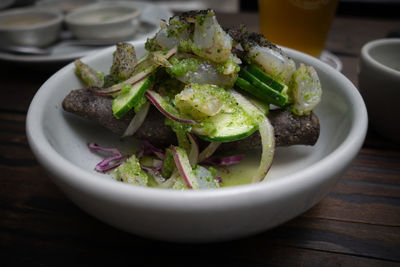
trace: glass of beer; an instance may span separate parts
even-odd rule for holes
[[[318,57],[323,50],[330,26],[335,14],[338,0],[259,0],[259,5],[260,25],[261,31],[269,41],[273,43],[295,49],[317,57]]]

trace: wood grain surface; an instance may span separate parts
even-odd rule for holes
[[[400,266],[400,147],[383,138],[370,129],[362,149],[348,170],[328,195],[314,207],[302,215],[276,228],[258,235],[230,242],[198,245],[166,243],[147,239],[119,231],[89,216],[68,200],[52,182],[34,157],[28,145],[25,130],[26,113],[33,96],[39,87],[56,69],[40,70],[7,62],[0,62],[0,86],[2,94],[0,98],[0,266],[111,266],[124,265],[149,266]],[[400,19],[382,20],[362,18],[336,18],[333,25],[326,47],[338,55],[344,65],[343,73],[357,85],[357,65],[360,48],[366,41],[383,37],[391,30],[400,27]],[[251,30],[258,30],[258,16],[254,14],[227,15],[222,13],[218,18],[222,24],[228,26],[242,22],[246,22]]]

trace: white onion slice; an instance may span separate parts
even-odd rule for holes
[[[153,159],[152,163],[152,167],[158,170],[162,170],[161,169],[163,165],[163,161],[158,159]]]
[[[149,110],[150,104],[149,102],[146,102],[142,107],[135,115],[129,124],[127,128],[122,136],[123,137],[131,136],[135,134],[136,132],[140,127],[144,121],[147,115]]]
[[[201,162],[210,157],[217,149],[221,144],[222,143],[216,142],[212,142],[199,154],[198,158],[198,162]]]
[[[180,174],[187,185],[189,189],[199,189],[199,185],[196,177],[193,173],[192,168],[190,164],[189,159],[185,150],[179,147],[173,146],[170,147],[174,158],[175,163]]]
[[[261,138],[262,148],[262,153],[261,158],[260,165],[256,174],[253,178],[253,182],[259,182],[263,180],[267,174],[271,166],[273,160],[275,149],[274,129],[267,117],[264,116],[264,118],[259,124],[259,130]]]
[[[172,114],[165,109],[162,105],[164,101],[163,97],[156,92],[152,90],[147,90],[145,94],[149,101],[163,114],[170,119],[181,123],[192,124],[197,124],[200,122],[193,120],[187,119],[179,117],[175,114]]]
[[[191,144],[191,148],[189,154],[189,161],[192,166],[196,164],[197,164],[199,156],[199,146],[197,141],[195,137],[192,133],[188,133],[187,135],[189,140]]]
[[[239,93],[233,90],[228,91],[231,93],[237,102],[249,115],[257,120],[259,125],[259,130],[261,138],[262,148],[262,153],[260,163],[260,165],[256,174],[253,178],[253,182],[259,182],[263,180],[268,172],[271,166],[273,160],[275,149],[275,144],[274,131],[273,127],[266,116],[264,114],[259,108],[245,97]]]

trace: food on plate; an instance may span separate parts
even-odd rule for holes
[[[123,137],[134,136],[142,141],[141,149],[130,155],[124,155],[114,148],[106,148],[90,142],[89,149],[109,155],[96,166],[95,170],[101,172],[113,172],[117,180],[141,186],[181,189],[219,188],[223,183],[223,173],[230,172],[228,166],[237,164],[243,160],[243,155],[238,152],[261,148],[260,164],[252,176],[251,182],[263,181],[272,164],[276,146],[305,145],[315,145],[319,135],[319,121],[313,111],[321,99],[322,89],[317,73],[312,66],[307,66],[301,63],[297,67],[294,61],[276,46],[268,42],[264,35],[248,32],[244,27],[224,30],[219,24],[213,10],[186,12],[161,22],[161,28],[153,38],[149,38],[145,45],[147,53],[137,60],[135,49],[131,44],[117,44],[109,74],[98,72],[80,60],[75,61],[76,73],[87,87],[83,89],[73,90],[64,98],[63,107],[66,111],[94,121]]]

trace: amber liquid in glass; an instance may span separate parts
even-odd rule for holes
[[[335,14],[338,0],[259,0],[259,6],[260,24],[261,32],[265,35],[267,39],[273,43],[295,49],[317,57],[319,56],[324,47],[331,23]]]

